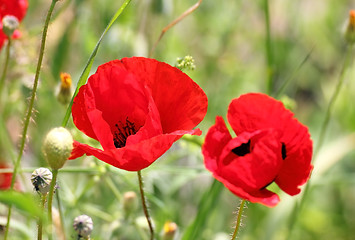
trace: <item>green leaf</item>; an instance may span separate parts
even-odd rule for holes
[[[71,112],[71,108],[73,104],[73,100],[74,98],[77,94],[81,86],[84,85],[88,77],[95,58],[102,40],[106,34],[113,24],[121,14],[123,11],[131,1],[132,0],[125,0],[124,2],[114,15],[102,34],[93,51],[90,56],[86,65],[81,75],[77,84],[77,86],[70,103],[68,107],[64,118],[62,124],[64,128],[68,123]]]
[[[25,193],[21,193],[16,191],[0,191],[0,202],[3,203],[7,205],[11,205],[18,209],[27,213],[31,216],[35,217],[44,218],[43,213],[39,206],[39,203],[37,202],[32,194]]]

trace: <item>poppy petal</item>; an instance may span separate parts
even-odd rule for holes
[[[275,181],[281,189],[290,195],[297,195],[300,191],[299,186],[303,185],[309,179],[313,166],[311,165],[312,153],[312,142],[307,128],[301,124],[295,119],[293,119],[288,122],[288,130],[284,133],[282,141],[286,143],[285,146],[285,156],[284,163],[282,168],[278,176]]]
[[[259,93],[249,93],[240,96],[240,97],[233,100],[230,104],[228,110],[227,118],[232,128],[236,133],[237,135],[245,131],[248,132],[252,132],[261,129],[274,128],[279,129],[283,131],[285,127],[287,122],[293,117],[293,113],[286,109],[281,102],[274,99],[265,94]]]
[[[206,136],[205,141],[202,147],[202,152],[204,156],[204,163],[207,169],[211,171],[211,172],[215,172],[217,169],[217,163],[225,145],[229,142],[232,138],[222,117],[218,116],[217,115],[215,125],[212,126],[209,130]]]
[[[144,140],[136,144],[126,146],[122,148],[113,149],[104,151],[75,141],[74,144],[74,149],[69,159],[74,159],[83,155],[84,154],[88,155],[92,155],[109,164],[118,168],[127,170],[128,171],[137,171],[147,167],[151,164],[168,150],[175,141],[185,134],[199,135],[202,132],[198,129],[193,130],[182,130],[169,134],[164,134],[156,136],[150,139]],[[143,148],[146,151],[142,151]]]
[[[132,58],[123,58],[121,61],[128,70],[133,72],[138,78],[143,79],[151,90],[154,101],[161,116],[161,122],[164,133],[169,133],[179,129],[191,129],[201,122],[207,111],[207,97],[201,88],[184,73],[178,69],[162,62],[159,62],[153,59],[138,57],[134,57]]]

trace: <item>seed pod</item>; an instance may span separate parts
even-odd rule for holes
[[[35,190],[43,195],[45,195],[49,192],[50,186],[52,179],[52,173],[49,169],[45,168],[38,168],[32,173],[31,177],[31,181],[33,185]]]
[[[60,128],[55,128],[50,131],[45,138],[43,145],[43,152],[46,159],[50,167],[55,170],[62,168],[66,161],[69,157],[73,148],[73,140],[72,136],[69,131],[62,127],[58,127]]]
[[[81,237],[85,239],[89,239],[91,233],[93,229],[93,223],[92,218],[86,215],[81,215],[77,217],[74,220],[73,226],[75,231],[78,233],[78,237],[80,238]]]
[[[9,15],[5,15],[7,16],[3,17],[2,22],[3,27],[2,29],[6,36],[10,38],[13,34],[16,29],[17,29],[19,25],[19,21],[15,16]]]

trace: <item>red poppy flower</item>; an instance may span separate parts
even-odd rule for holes
[[[20,22],[24,17],[26,13],[28,6],[28,1],[26,0],[0,0],[0,49],[1,49],[7,37],[3,32],[2,29],[2,20],[4,16],[9,15],[15,16]],[[20,35],[20,31],[16,30],[13,35],[13,38],[18,38]]]
[[[12,173],[0,173],[0,190],[6,190],[10,188],[11,186],[12,177]],[[5,169],[10,167],[7,164],[0,162],[0,169]]]
[[[231,102],[228,111],[228,120],[237,137],[232,138],[222,118],[217,116],[215,125],[211,127],[206,137],[203,147],[203,153],[206,167],[213,173],[215,178],[223,183],[231,191],[238,196],[253,202],[259,202],[268,206],[275,206],[279,201],[279,196],[265,188],[274,181],[284,192],[294,196],[300,192],[299,187],[307,181],[311,173],[312,142],[307,128],[297,121],[289,110],[285,109],[282,103],[264,94],[256,93],[242,95]]]
[[[202,89],[185,74],[176,68],[164,63],[151,59],[138,57],[114,60],[100,66],[95,74],[89,78],[87,84],[81,87],[77,96],[75,97],[72,112],[74,123],[78,128],[88,136],[99,141],[103,150],[95,148],[75,141],[71,159],[76,158],[84,154],[93,155],[103,161],[116,167],[130,171],[137,171],[147,167],[171,147],[173,143],[185,134],[191,134],[198,135],[202,132],[198,129],[193,129],[205,116],[207,109],[207,98]]]

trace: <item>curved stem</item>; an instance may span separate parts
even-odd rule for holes
[[[10,50],[12,42],[12,39],[10,38],[9,37],[8,42],[6,49],[5,61],[3,71],[0,80],[0,98],[1,98],[4,85],[5,85],[5,80],[8,68],[9,61],[10,57]]]
[[[29,124],[31,119],[34,103],[36,97],[36,93],[38,85],[40,72],[44,54],[45,45],[47,34],[49,24],[55,5],[58,0],[53,0],[47,14],[43,30],[40,50],[39,55],[33,87],[24,123],[24,127],[22,133],[19,152],[14,168],[11,184],[11,189],[13,189],[17,173],[24,150],[27,137],[27,133]],[[5,240],[7,239],[10,223],[12,205],[9,206],[7,221],[4,239]]]
[[[236,224],[233,234],[231,238],[231,240],[233,240],[237,237],[238,231],[240,227],[241,223],[242,214],[246,200],[242,199],[244,200],[241,200],[240,205],[238,209]]]
[[[148,56],[148,57],[152,57],[152,56],[154,52],[156,47],[164,35],[167,31],[178,23],[184,18],[190,14],[198,8],[202,2],[202,0],[198,0],[198,2],[196,3],[177,18],[171,22],[165,27],[163,29],[158,39],[157,40],[154,44]]]
[[[48,199],[48,213],[49,229],[49,235],[48,239],[52,239],[52,207],[53,197],[55,189],[57,179],[58,171],[59,170],[52,170],[52,174],[53,174],[51,183],[50,188]]]
[[[351,64],[352,59],[353,55],[353,47],[349,44],[347,50],[345,57],[344,63],[341,70],[336,88],[335,89],[329,103],[322,123],[321,128],[316,147],[315,148],[313,156],[313,164],[314,164],[318,154],[323,144],[327,129],[328,125],[335,102],[338,97],[344,81],[346,71]],[[295,204],[294,208],[292,210],[290,217],[288,229],[288,238],[286,239],[291,239],[292,230],[296,222],[305,202],[306,197],[307,197],[309,193],[311,178],[306,185],[300,200],[299,204]]]
[[[144,211],[145,217],[146,217],[150,232],[150,240],[153,240],[154,238],[154,231],[150,216],[148,210],[144,193],[144,187],[142,178],[141,173],[141,171],[137,171],[139,186],[141,198],[142,206]]]

